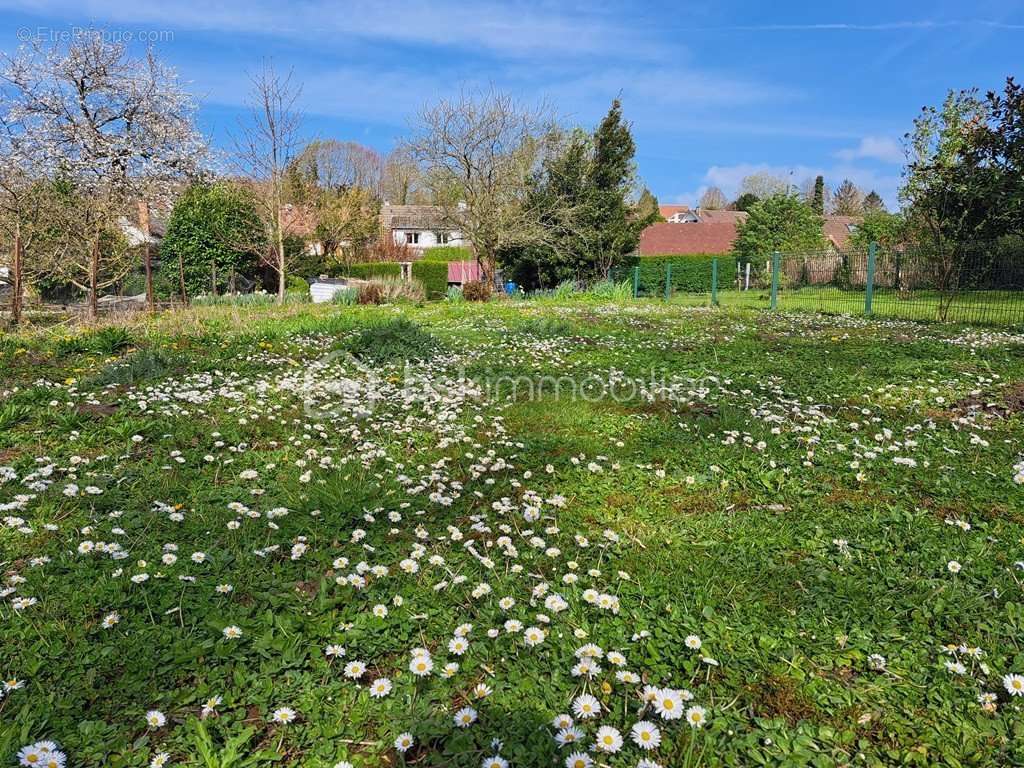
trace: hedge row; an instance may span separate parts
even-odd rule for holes
[[[442,298],[447,294],[448,284],[448,262],[430,261],[424,260],[412,263],[412,276],[423,283],[428,299]]]
[[[447,278],[448,274],[447,262],[438,262],[418,261],[412,263],[412,277],[422,283],[428,299],[442,298],[446,295],[448,286]],[[343,270],[344,276],[365,279],[377,277],[400,277],[402,268],[398,262],[373,262],[350,265]]]
[[[671,274],[670,279],[672,290],[676,292],[710,292],[712,282],[712,260],[718,259],[718,289],[724,289],[734,286],[737,273],[737,263],[735,257],[729,254],[722,255],[710,254],[695,254],[691,255],[659,255],[638,257],[627,263],[615,272],[615,280],[633,280],[634,268],[639,268],[638,285],[639,293],[664,292],[667,268],[671,264]]]
[[[458,246],[438,246],[430,248],[424,250],[422,257],[422,262],[434,262],[473,261],[474,257],[470,248]]]

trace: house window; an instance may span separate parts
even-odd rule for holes
[[[450,233],[446,232],[437,232],[436,235],[437,243],[441,245],[447,245],[450,241]]]
[[[406,244],[419,244],[419,232],[405,232]]]

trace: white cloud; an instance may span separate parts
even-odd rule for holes
[[[850,162],[857,159],[874,159],[885,163],[896,164],[903,164],[905,157],[904,150],[898,142],[890,137],[867,136],[862,138],[858,146],[854,148],[840,150],[836,153],[836,157],[845,162]]]
[[[122,0],[56,0],[44,3],[37,0],[0,0],[0,8],[49,17],[98,19],[104,23],[130,25],[136,32],[141,24],[176,30],[246,34],[303,41],[329,52],[332,48],[343,50],[355,41],[381,41],[490,51],[515,56],[543,53],[548,56],[607,55],[607,51],[628,50],[631,57],[649,57],[663,50],[649,37],[626,29],[617,21],[585,7],[565,9],[551,3],[507,5],[488,0],[468,6],[457,0],[394,0],[384,3],[371,0],[272,2],[265,0],[224,0],[212,3],[193,0],[165,0],[160,3],[127,3]]]

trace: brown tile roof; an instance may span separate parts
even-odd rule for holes
[[[845,249],[849,244],[852,233],[850,227],[861,223],[863,217],[849,216],[838,216],[833,215],[825,217],[823,228],[825,237],[838,249]]]
[[[733,222],[713,223],[673,223],[664,222],[651,225],[642,232],[638,249],[641,255],[680,254],[722,254],[730,252],[736,235],[736,226]]]
[[[395,205],[385,204],[381,209],[380,213],[382,226],[386,229],[419,229],[426,230],[443,229],[448,227],[445,211],[441,206],[425,205]]]
[[[723,210],[712,210],[700,209],[699,216],[702,222],[713,223],[732,223],[734,226],[746,220],[748,215],[745,211]]]

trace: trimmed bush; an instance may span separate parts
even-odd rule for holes
[[[422,262],[442,262],[446,263],[454,261],[473,261],[474,259],[471,249],[466,247],[454,246],[441,246],[425,249],[422,258]]]
[[[412,277],[423,284],[428,299],[439,299],[446,297],[448,285],[448,267],[447,262],[427,261],[420,261],[412,263]]]
[[[364,279],[370,279],[376,277],[385,277],[389,276],[398,277],[401,275],[401,267],[399,263],[393,262],[370,262],[349,265],[341,270],[342,276]]]
[[[718,289],[727,289],[734,285],[737,273],[737,262],[732,254],[717,255],[711,254],[694,254],[692,255],[658,255],[635,258],[615,271],[614,280],[628,280],[632,284],[634,267],[639,267],[638,287],[641,294],[663,292],[665,285],[667,264],[672,264],[671,281],[672,290],[676,292],[707,292],[711,291],[712,267],[712,260],[718,258]]]

